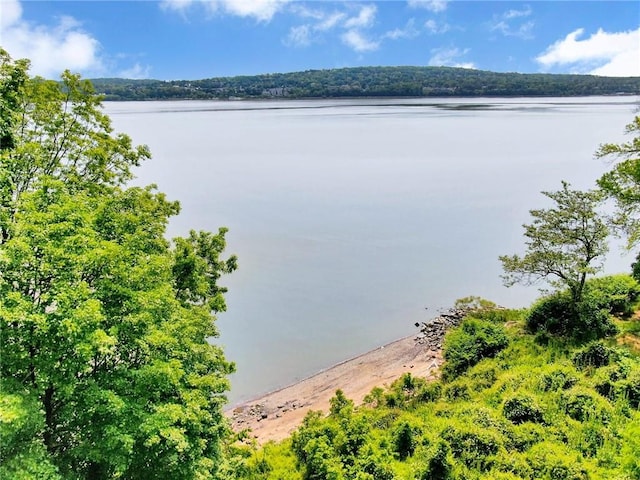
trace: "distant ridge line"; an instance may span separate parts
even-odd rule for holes
[[[612,95],[640,95],[640,77],[609,77],[575,74],[507,73],[449,67],[431,67],[404,66],[400,67],[352,67],[346,68],[212,78],[197,80],[173,80],[169,81],[146,79],[97,78],[91,80],[97,92],[104,95],[107,101],[146,100],[249,99],[288,98],[292,99],[315,98],[408,97],[558,97]]]

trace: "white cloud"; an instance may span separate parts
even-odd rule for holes
[[[5,1],[1,1],[2,9],[2,13],[0,16],[0,29],[5,27],[13,24],[19,21],[22,15],[22,8],[18,0],[7,0]]]
[[[380,42],[375,41],[367,39],[362,33],[355,29],[345,32],[341,37],[343,42],[351,48],[357,52],[365,52],[377,50],[379,48]]]
[[[161,8],[167,10],[171,10],[180,12],[184,12],[187,9],[194,3],[193,0],[162,0],[160,3]]]
[[[118,76],[123,78],[134,79],[144,79],[150,77],[150,73],[151,67],[147,65],[143,66],[137,62],[130,68],[126,69],[119,72]]]
[[[399,28],[389,31],[384,34],[383,38],[388,38],[394,40],[406,38],[414,38],[419,35],[419,31],[415,27],[415,20],[411,18],[403,28]]]
[[[220,13],[244,17],[252,17],[258,21],[269,22],[280,9],[292,0],[186,0],[164,0],[160,3],[161,9],[177,12],[185,16],[187,10],[192,6],[197,4],[201,4],[211,13],[216,14]]]
[[[506,12],[502,15],[503,18],[507,20],[515,18],[526,17],[532,14],[532,10],[530,6],[526,5],[522,10],[516,10],[512,9]]]
[[[344,26],[349,29],[352,28],[367,28],[373,25],[377,9],[376,5],[367,5],[360,8],[358,16],[349,18],[345,23]]]
[[[298,15],[306,18],[310,18],[316,21],[315,23],[309,23],[291,27],[287,36],[283,41],[284,45],[298,47],[305,47],[315,42],[321,41],[322,33],[329,31],[341,25],[347,16],[344,12],[337,12],[327,13],[320,10],[313,10],[303,6],[294,6],[292,10]]]
[[[433,19],[429,19],[423,24],[428,33],[433,34],[440,34],[448,32],[451,28],[449,24],[445,23],[440,24]]]
[[[580,39],[584,33],[584,29],[580,28],[570,33],[564,38],[549,46],[543,53],[536,57],[536,61],[546,69],[556,66],[569,66],[581,73],[590,73],[598,75],[617,76],[640,76],[640,28],[630,31],[609,33],[601,29],[586,39]]]
[[[490,26],[490,31],[497,31],[501,33],[505,36],[511,36],[526,39],[532,39],[533,37],[532,31],[535,24],[533,20],[524,20],[534,12],[528,5],[519,10],[512,9],[505,12],[500,15],[495,15]]]
[[[103,65],[99,55],[100,43],[88,33],[82,30],[80,23],[71,17],[60,17],[54,26],[36,25],[26,21],[22,17],[22,9],[20,3],[16,0],[2,0],[2,12],[0,24],[0,36],[3,48],[9,52],[13,58],[29,58],[31,62],[31,73],[48,78],[55,78],[65,69],[87,73],[97,74],[103,71]]]
[[[291,28],[288,35],[284,41],[284,45],[291,46],[304,47],[311,44],[311,31],[312,29],[310,25],[299,25]]]
[[[458,61],[460,57],[464,57],[471,49],[466,49],[462,50],[456,47],[446,47],[444,48],[437,48],[431,50],[432,55],[428,63],[431,66],[446,66],[463,68],[474,69],[476,68],[473,62]]]
[[[343,12],[335,12],[330,14],[325,17],[314,27],[316,30],[323,31],[329,30],[333,28],[341,22],[343,21],[346,16]]]
[[[267,22],[290,0],[220,0],[221,7],[227,12],[234,15],[245,17],[253,17],[258,20]],[[214,4],[218,2],[210,2]]]
[[[409,6],[413,8],[423,8],[436,13],[446,10],[447,6],[448,0],[408,0]]]
[[[344,44],[358,53],[363,53],[378,50],[385,40],[396,40],[404,38],[413,38],[421,34],[414,19],[410,19],[404,26],[386,32],[382,34],[373,34],[371,30],[376,22],[377,6],[373,4],[361,5],[356,6],[345,3],[345,11],[333,10],[323,10],[317,2],[312,9],[307,5],[293,3],[288,11],[305,19],[306,23],[290,28],[288,35],[283,40],[284,45],[302,47],[315,43],[322,42],[329,33],[336,33]]]
[[[372,4],[359,6],[356,14],[351,16],[339,11],[328,12],[318,8],[310,8],[306,6],[293,4],[291,11],[304,18],[310,18],[316,21],[290,28],[288,36],[283,41],[284,45],[295,46],[306,46],[322,40],[324,34],[333,30],[343,31],[339,34],[341,41],[350,48],[359,53],[378,50],[382,39],[374,40],[364,32],[374,25],[378,7]],[[391,32],[389,36],[396,35],[399,39],[400,35],[410,35],[409,30]]]

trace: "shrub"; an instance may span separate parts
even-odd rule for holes
[[[484,358],[493,357],[508,345],[508,339],[503,327],[486,321],[467,317],[458,328],[452,330],[446,335],[443,350],[443,354],[446,362],[443,368],[443,379],[449,380],[461,374]]]
[[[444,393],[445,398],[450,401],[467,400],[471,398],[469,386],[464,379],[460,379],[454,382],[453,382],[446,387]]]
[[[589,478],[589,473],[582,465],[581,458],[571,454],[566,447],[550,442],[542,442],[532,447],[526,454],[526,458],[533,472],[533,478],[539,479],[562,480],[585,480]]]
[[[335,393],[334,397],[330,398],[330,415],[338,417],[342,417],[350,415],[353,411],[354,405],[353,401],[347,398],[342,390],[338,389]]]
[[[326,437],[317,437],[310,440],[304,448],[306,460],[305,464],[306,470],[305,477],[311,479],[334,480],[340,480],[344,479],[342,465],[339,458],[336,456],[334,451],[328,443]]]
[[[573,419],[582,422],[590,418],[600,417],[602,412],[599,411],[597,399],[589,390],[578,388],[574,388],[562,394],[562,400],[565,412]]]
[[[421,432],[419,428],[412,426],[408,421],[401,421],[394,430],[393,435],[392,444],[393,450],[401,460],[405,460],[407,457],[412,456],[418,444],[418,440],[417,438]]]
[[[543,419],[542,411],[540,410],[531,397],[524,395],[518,395],[507,400],[504,405],[503,410],[503,415],[514,424],[520,424],[525,422],[542,423]]]
[[[449,458],[450,447],[445,441],[441,440],[429,449],[426,455],[426,467],[415,477],[420,480],[448,480],[452,478],[452,463]]]
[[[417,399],[422,402],[435,402],[441,397],[442,393],[442,384],[439,382],[427,382],[420,388],[416,395]]]
[[[578,382],[578,378],[568,369],[558,368],[556,369],[542,374],[540,378],[540,389],[545,392],[550,391],[555,391],[560,389],[565,390],[572,387]]]
[[[451,425],[442,430],[441,437],[449,443],[453,456],[470,468],[476,468],[482,471],[486,471],[490,468],[492,461],[492,456],[496,455],[500,447],[501,443],[496,430],[481,428],[471,425]]]
[[[541,332],[581,340],[600,338],[615,333],[616,329],[610,318],[607,305],[603,305],[602,301],[594,295],[585,294],[581,302],[575,303],[568,291],[562,291],[542,298],[533,304],[526,318],[526,325],[529,331],[534,333]]]
[[[524,452],[543,439],[547,433],[544,426],[538,424],[526,422],[521,424],[512,426],[505,434],[508,438],[507,443],[508,443],[507,448],[511,450],[513,449],[519,452]]]
[[[498,369],[493,365],[480,364],[474,368],[472,372],[468,375],[473,385],[475,391],[483,390],[491,387],[496,382],[498,375]]]
[[[640,297],[640,285],[636,279],[629,275],[625,274],[619,274],[591,279],[586,283],[585,290],[585,294],[589,296],[603,308],[606,308],[611,314],[620,316],[627,317],[633,314],[635,305]]]
[[[387,459],[375,454],[371,448],[368,448],[366,452],[357,461],[353,468],[356,473],[355,480],[365,479],[369,480],[394,480],[394,474],[390,467],[387,464],[389,459]]]
[[[631,407],[636,409],[640,409],[640,369],[636,369],[631,372],[627,379],[622,382],[622,393],[627,399]]]
[[[597,368],[609,365],[609,364],[614,357],[615,351],[611,348],[608,347],[601,342],[592,342],[582,349],[580,350],[574,355],[572,360],[575,366],[582,369],[589,367],[593,367]]]

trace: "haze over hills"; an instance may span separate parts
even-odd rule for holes
[[[138,100],[216,99],[241,98],[318,98],[359,97],[469,97],[492,96],[565,96],[620,95],[640,95],[640,77],[608,77],[572,74],[534,74],[504,73],[452,67],[422,67],[402,66],[398,67],[361,67],[269,74],[172,81],[105,78],[91,79],[97,92],[104,94],[107,101]]]

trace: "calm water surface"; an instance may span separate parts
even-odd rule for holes
[[[172,199],[181,200],[182,214],[171,222],[169,235],[185,235],[190,228],[216,231],[219,226],[228,226],[228,252],[238,254],[240,269],[221,282],[229,287],[227,312],[219,315],[218,325],[227,357],[236,362],[238,372],[232,376],[231,402],[238,402],[292,382],[339,361],[414,332],[413,323],[430,319],[461,296],[478,295],[510,307],[525,306],[539,294],[534,287],[502,287],[498,255],[523,251],[522,223],[529,221],[528,210],[549,205],[539,191],[559,189],[562,178],[577,188],[589,189],[608,166],[592,156],[599,143],[624,141],[623,127],[632,120],[638,97],[573,99],[503,99],[298,101],[176,102],[106,103],[116,131],[128,133],[137,144],[149,144],[154,158],[139,169],[137,184],[155,183]],[[628,271],[631,259],[614,246],[606,264],[606,272]]]

